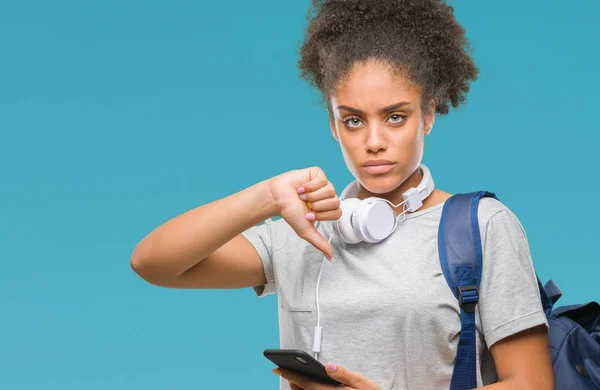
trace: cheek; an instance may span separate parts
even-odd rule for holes
[[[357,179],[359,175],[359,171],[356,167],[361,162],[357,150],[359,150],[356,145],[351,144],[342,138],[339,139],[339,144],[345,164],[350,173]]]
[[[350,145],[342,140],[341,139],[339,144],[341,151],[345,161],[347,164],[352,163],[353,165],[356,160],[356,148],[352,145]]]
[[[338,142],[341,150],[345,158],[350,158],[354,159],[359,146],[357,143],[357,137],[351,137],[345,136],[342,132],[340,134]]]
[[[408,158],[420,153],[423,148],[424,136],[422,131],[418,126],[414,126],[414,127],[410,129],[405,129],[409,131],[402,131],[395,133],[394,141],[395,147],[399,153],[399,158]]]

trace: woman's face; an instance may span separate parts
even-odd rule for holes
[[[351,173],[361,184],[363,195],[399,199],[390,193],[408,189],[419,184],[421,175],[414,175],[421,162],[423,154],[424,136],[429,134],[434,116],[433,110],[424,118],[421,106],[421,90],[408,82],[405,78],[391,72],[386,65],[372,61],[355,65],[348,77],[343,79],[330,97],[330,101],[333,117],[331,128],[334,138],[339,142],[344,159]]]

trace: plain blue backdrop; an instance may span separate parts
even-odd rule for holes
[[[135,244],[160,223],[186,210],[230,194],[283,171],[319,164],[339,190],[352,179],[332,138],[318,94],[299,80],[296,65],[309,0],[181,2],[114,1],[1,1],[0,10],[0,388],[9,390],[40,389],[276,389],[278,381],[261,351],[279,346],[275,295],[258,300],[250,289],[235,291],[166,290],[146,284],[130,270],[129,257]],[[600,300],[599,288],[597,180],[599,135],[598,119],[599,57],[598,1],[505,0],[501,2],[454,0],[456,14],[467,30],[481,74],[464,107],[439,120],[427,141],[425,159],[439,187],[453,193],[484,189],[493,191],[518,215],[527,231],[537,271],[542,279],[554,278],[566,293],[560,304]]]

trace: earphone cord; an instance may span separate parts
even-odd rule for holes
[[[318,361],[318,357],[321,347],[322,330],[320,314],[319,291],[320,282],[325,262],[326,262],[326,258],[324,255],[320,270],[318,275],[316,287],[316,299],[317,319],[317,323],[315,329],[313,340],[313,348],[314,356]],[[385,199],[384,200],[394,207],[403,206],[403,211],[395,218],[394,231],[400,219],[399,216],[403,216],[402,220],[404,220],[408,211],[406,206],[407,200],[402,202],[397,205],[394,205],[389,201]],[[330,243],[335,233],[335,231],[329,236],[328,242]],[[430,190],[427,196],[429,196],[432,190]]]
[[[402,201],[404,202],[399,203],[396,205],[395,205],[390,201],[386,199],[382,198],[382,200],[386,201],[388,203],[394,208],[398,207],[402,205],[403,205],[409,201],[407,200]]]
[[[324,265],[326,261],[326,257],[324,255],[317,281],[316,290],[316,296],[317,318],[317,324],[315,328],[315,333],[313,343],[313,352],[315,352],[315,359],[318,359],[318,354],[320,350],[321,338],[322,330],[320,320],[319,292],[319,287],[322,273]],[[328,240],[329,243],[331,243],[331,239],[335,233],[333,231]]]
[[[400,206],[401,204],[403,207],[403,211],[395,218],[395,222],[393,230],[397,227],[398,222],[400,221],[399,217],[403,215],[402,221],[406,218],[406,214],[408,213],[406,206],[407,201],[408,203],[408,199],[396,205],[395,205],[388,200],[386,199],[382,199],[385,201],[395,208]],[[429,188],[425,188],[428,189],[428,195],[423,198],[424,199],[430,196],[432,192]]]

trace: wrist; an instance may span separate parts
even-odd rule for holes
[[[264,207],[269,218],[274,216],[278,216],[280,213],[279,199],[275,195],[275,191],[273,191],[274,181],[275,177],[262,181],[264,182],[260,183],[261,189],[261,204],[263,209]]]

